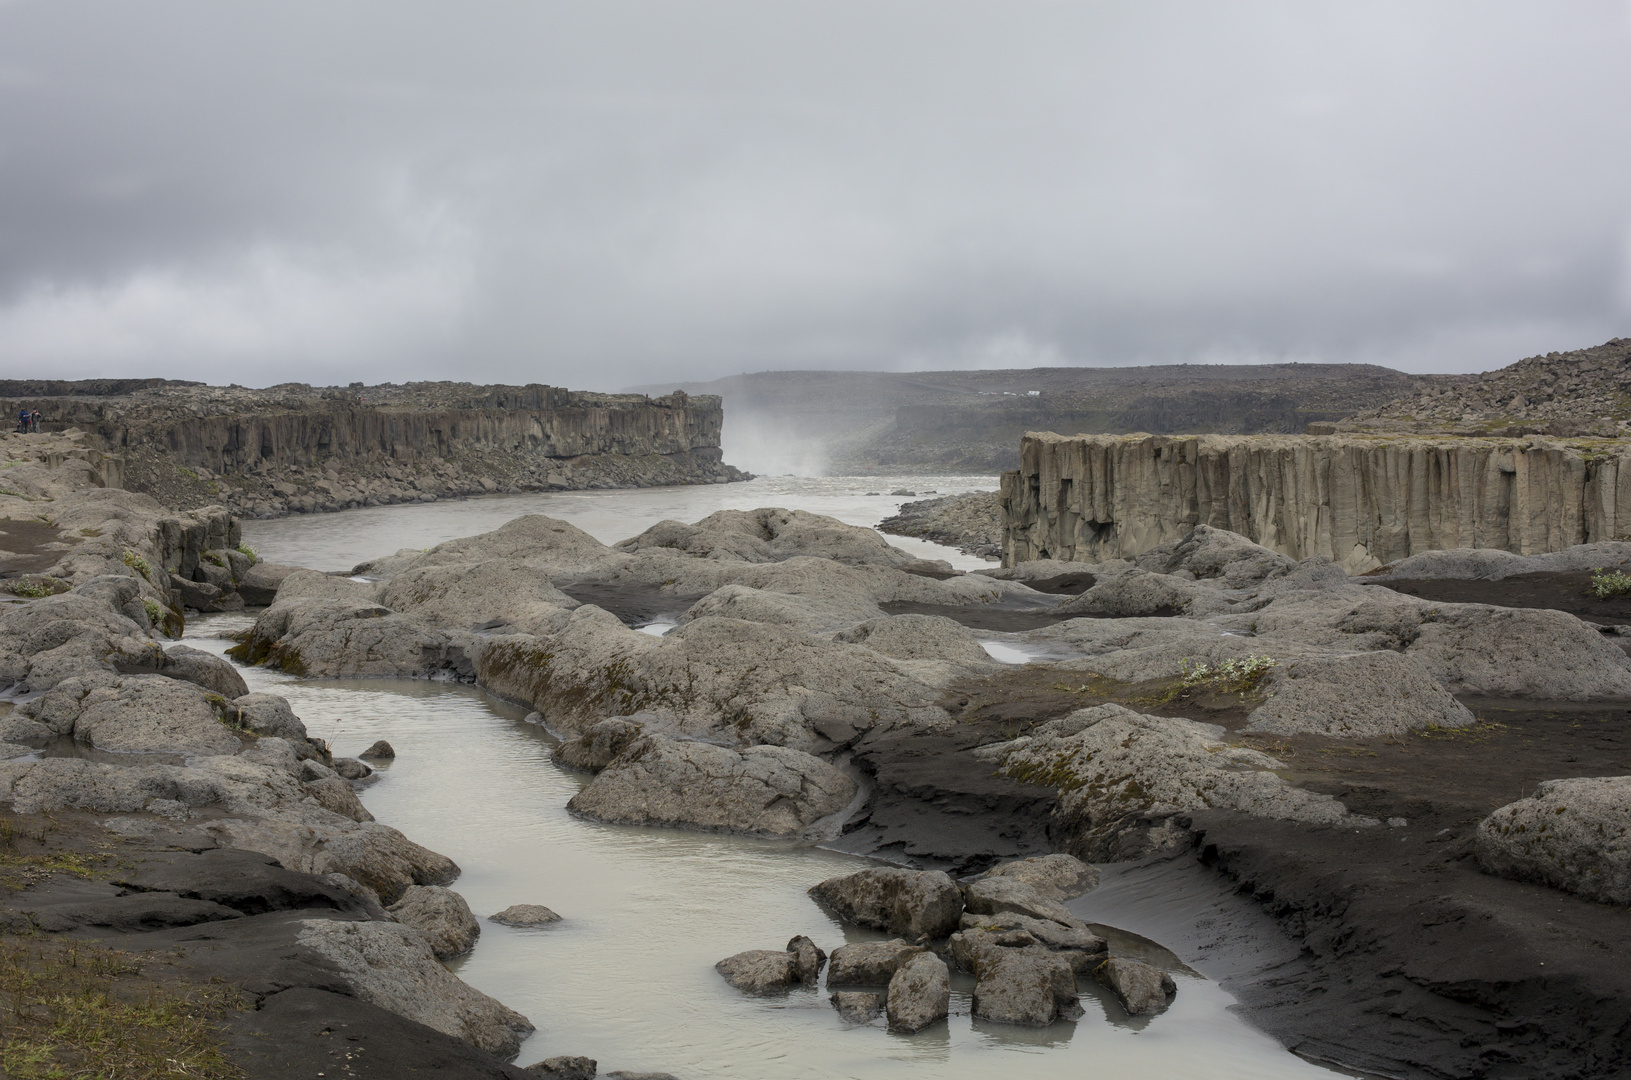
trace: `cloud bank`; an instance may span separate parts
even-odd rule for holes
[[[1631,10],[1624,2],[1435,4],[932,2],[416,3],[126,4],[0,3],[0,369],[11,375],[152,374],[254,384],[450,377],[605,388],[777,368],[913,368],[1293,360],[1370,361],[1417,371],[1478,370],[1631,332]]]

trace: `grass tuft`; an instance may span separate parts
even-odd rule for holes
[[[190,986],[140,979],[143,958],[87,942],[10,937],[0,942],[0,1070],[15,1080],[51,1080],[82,1077],[103,1080],[239,1080],[244,1073],[223,1054],[219,1020],[244,1007],[239,992],[224,985]]]
[[[1593,573],[1590,582],[1591,591],[1599,599],[1606,599],[1610,597],[1631,594],[1631,576],[1621,571],[1607,571],[1598,567]]]

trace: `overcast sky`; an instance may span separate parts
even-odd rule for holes
[[[0,372],[10,376],[160,375],[253,385],[446,378],[602,387],[788,367],[897,368],[1357,359],[1418,371],[1474,371],[1631,332],[1631,4],[1615,2],[1336,3],[790,2],[292,2],[0,0]]]

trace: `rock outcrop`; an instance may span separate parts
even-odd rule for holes
[[[946,937],[956,929],[963,909],[963,896],[949,875],[939,871],[918,871],[896,868],[872,868],[849,875],[827,879],[807,891],[845,920],[859,926],[878,929],[914,940]]]
[[[1480,869],[1500,876],[1543,883],[1600,902],[1631,905],[1631,776],[1554,779],[1540,784],[1533,795],[1497,809],[1479,824],[1475,849]]]
[[[1022,443],[1020,470],[1003,474],[1004,566],[1037,559],[1098,561],[1135,556],[1185,536],[1198,524],[1228,530],[1297,560],[1322,555],[1352,574],[1432,549],[1487,548],[1530,554],[1631,535],[1631,443],[1588,440],[1334,436],[1183,437],[1030,433]]]
[[[889,1027],[893,1031],[908,1033],[916,1032],[946,1018],[949,1010],[950,990],[949,970],[944,962],[933,953],[924,953],[912,957],[900,967],[890,981],[886,998],[886,1009]]]
[[[567,804],[572,811],[599,820],[624,823],[681,825],[780,836],[794,836],[821,818],[843,809],[855,795],[856,783],[832,765],[807,753],[780,746],[749,746],[740,751],[707,743],[646,735],[628,746]]]
[[[724,415],[718,397],[618,395],[578,392],[543,385],[497,386],[445,383],[314,388],[299,383],[259,389],[178,383],[139,384],[109,382],[92,388],[74,384],[9,385],[16,395],[0,402],[0,409],[38,408],[48,432],[75,428],[96,436],[103,449],[122,458],[121,486],[151,494],[171,506],[225,505],[237,512],[262,516],[510,491],[722,482],[746,476],[723,462],[718,440]]]

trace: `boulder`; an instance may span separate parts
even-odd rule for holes
[[[466,680],[474,677],[473,655],[481,640],[470,632],[432,627],[417,618],[399,614],[372,601],[356,583],[300,571],[286,579],[277,602],[261,614],[245,640],[228,652],[237,660],[252,663],[265,663],[297,675],[316,677],[438,677]],[[298,595],[315,591],[333,595]]]
[[[794,954],[786,951],[750,950],[729,957],[717,963],[715,967],[730,985],[746,993],[758,995],[768,995],[786,991],[799,981]]]
[[[1060,901],[1080,896],[1096,887],[1099,880],[1099,873],[1097,869],[1068,854],[1056,853],[1003,863],[978,876],[976,880],[1008,878],[1020,881],[1031,886],[1041,895],[1051,900]]]
[[[976,980],[972,1001],[973,1015],[991,1021],[1032,1026],[1045,1026],[1061,1018],[1074,1019],[1081,1015],[1075,973],[1069,961],[1062,956],[1039,948],[1007,948],[996,945],[987,945],[974,951],[972,964]]]
[[[225,726],[209,692],[196,685],[157,675],[111,676],[99,673],[65,680],[15,711],[22,717],[42,722],[57,734],[72,735],[76,742],[98,749],[123,753],[235,754],[241,747],[240,739]]]
[[[1081,595],[1065,601],[1055,609],[1058,613],[1079,616],[1123,618],[1136,616],[1207,615],[1229,610],[1230,602],[1215,588],[1192,581],[1137,569],[1129,569],[1100,575],[1095,585]]]
[[[237,589],[246,605],[267,606],[275,601],[278,588],[286,578],[300,568],[264,562],[258,562],[242,575]]]
[[[649,733],[632,743],[567,804],[572,811],[597,820],[626,823],[679,825],[776,836],[795,836],[819,819],[843,809],[856,794],[856,783],[832,765],[803,752],[780,746],[752,746],[739,751],[708,743],[677,740]]]
[[[549,569],[511,558],[421,567],[398,574],[383,585],[378,596],[381,604],[395,611],[411,614],[432,625],[448,629],[537,634],[556,633],[565,626],[569,612],[580,604],[553,586]]]
[[[362,759],[393,760],[396,756],[393,748],[388,741],[382,739],[375,742],[357,756]]]
[[[999,763],[1002,773],[1017,780],[1044,783],[1059,790],[1059,803],[1049,833],[1063,837],[1074,855],[1095,860],[1125,859],[1187,843],[1188,838],[1167,828],[1173,815],[1206,809],[1227,809],[1273,819],[1359,828],[1379,825],[1375,819],[1349,813],[1344,804],[1330,796],[1292,786],[1274,772],[1281,764],[1269,755],[1229,743],[1222,728],[1179,718],[1147,716],[1112,703],[1082,710],[1038,726],[1029,736],[976,749],[975,757]]]
[[[242,596],[236,591],[222,589],[216,585],[206,582],[193,582],[174,575],[171,579],[172,589],[182,606],[201,612],[214,612],[242,610],[244,603]]]
[[[257,692],[239,696],[231,701],[227,715],[234,722],[258,734],[285,739],[297,747],[307,742],[309,732],[283,697],[269,693]]]
[[[818,982],[821,970],[827,961],[827,955],[807,936],[797,935],[788,942],[787,951],[793,958],[793,969],[796,980],[802,984],[814,986]]]
[[[869,619],[833,635],[833,641],[864,646],[881,654],[903,660],[945,660],[976,668],[988,668],[994,664],[970,629],[950,618],[938,615],[904,614],[880,619]]]
[[[554,750],[554,759],[569,768],[589,772],[598,772],[608,765],[644,733],[643,717],[614,717],[599,722],[572,739],[565,740]]]
[[[914,940],[943,938],[956,930],[963,910],[962,894],[950,877],[941,871],[919,871],[888,867],[879,867],[825,880],[808,890],[810,895],[846,921],[859,926],[878,929]]]
[[[1546,884],[1600,902],[1631,905],[1631,776],[1565,778],[1541,783],[1530,797],[1500,807],[1479,823],[1474,851],[1481,870],[1498,876]]]
[[[303,783],[303,789],[317,804],[336,814],[357,822],[373,821],[374,817],[361,803],[350,783],[335,774]]]
[[[231,663],[213,654],[184,645],[175,645],[166,649],[161,672],[168,677],[193,683],[228,699],[235,699],[248,694],[248,688],[242,677]]]
[[[407,887],[399,900],[387,909],[398,922],[418,930],[426,936],[436,957],[443,960],[471,951],[480,935],[480,926],[463,897],[452,890],[441,886],[414,886]]]
[[[328,920],[304,920],[296,941],[326,959],[358,998],[470,1043],[507,1061],[514,1059],[523,1040],[536,1030],[527,1018],[462,982],[438,961],[423,933],[407,926],[384,922],[344,922]]]
[[[907,1033],[915,1032],[948,1017],[950,990],[949,972],[944,961],[932,953],[922,953],[911,958],[899,968],[889,983],[886,1001],[888,1024],[890,1030]]]
[[[1000,876],[977,879],[965,890],[965,904],[968,912],[975,915],[994,915],[1010,912],[1040,920],[1050,921],[1065,927],[1081,927],[1085,925],[1058,901],[1046,897],[1030,884],[1016,877]]]
[[[537,1075],[544,1080],[595,1080],[599,1063],[593,1058],[577,1056],[555,1056],[525,1067],[524,1072]]]
[[[872,1023],[883,1011],[883,996],[877,993],[853,991],[841,991],[831,994],[831,1000],[844,1023],[851,1025],[863,1025]]]
[[[331,766],[334,772],[344,779],[354,781],[361,780],[371,775],[373,771],[370,767],[361,761],[354,758],[334,758]]]
[[[516,904],[490,916],[489,920],[499,924],[519,928],[535,928],[550,925],[561,920],[561,916],[544,906],[529,904]]]
[[[835,949],[831,955],[828,976],[828,985],[872,985],[887,986],[900,966],[913,956],[927,951],[925,946],[910,944],[898,938],[890,941],[849,943]]]
[[[1269,699],[1250,714],[1244,730],[1277,734],[1313,734],[1342,738],[1368,738],[1402,733],[1431,726],[1455,729],[1475,722],[1473,714],[1450,694],[1415,658],[1387,650],[1343,656],[1298,659],[1272,668],[1263,686]]]
[[[1146,1015],[1164,1010],[1176,994],[1176,986],[1170,975],[1140,961],[1126,958],[1109,958],[1094,969],[1094,979],[1115,994],[1128,1014],[1132,1016]]]
[[[1053,950],[1079,952],[1085,957],[1105,953],[1106,942],[1081,924],[1069,927],[1050,920],[1039,919],[1013,912],[1005,912],[998,914],[972,914],[965,912],[960,923],[962,935],[974,931],[990,934],[1020,931],[1030,934],[1033,940]]]

